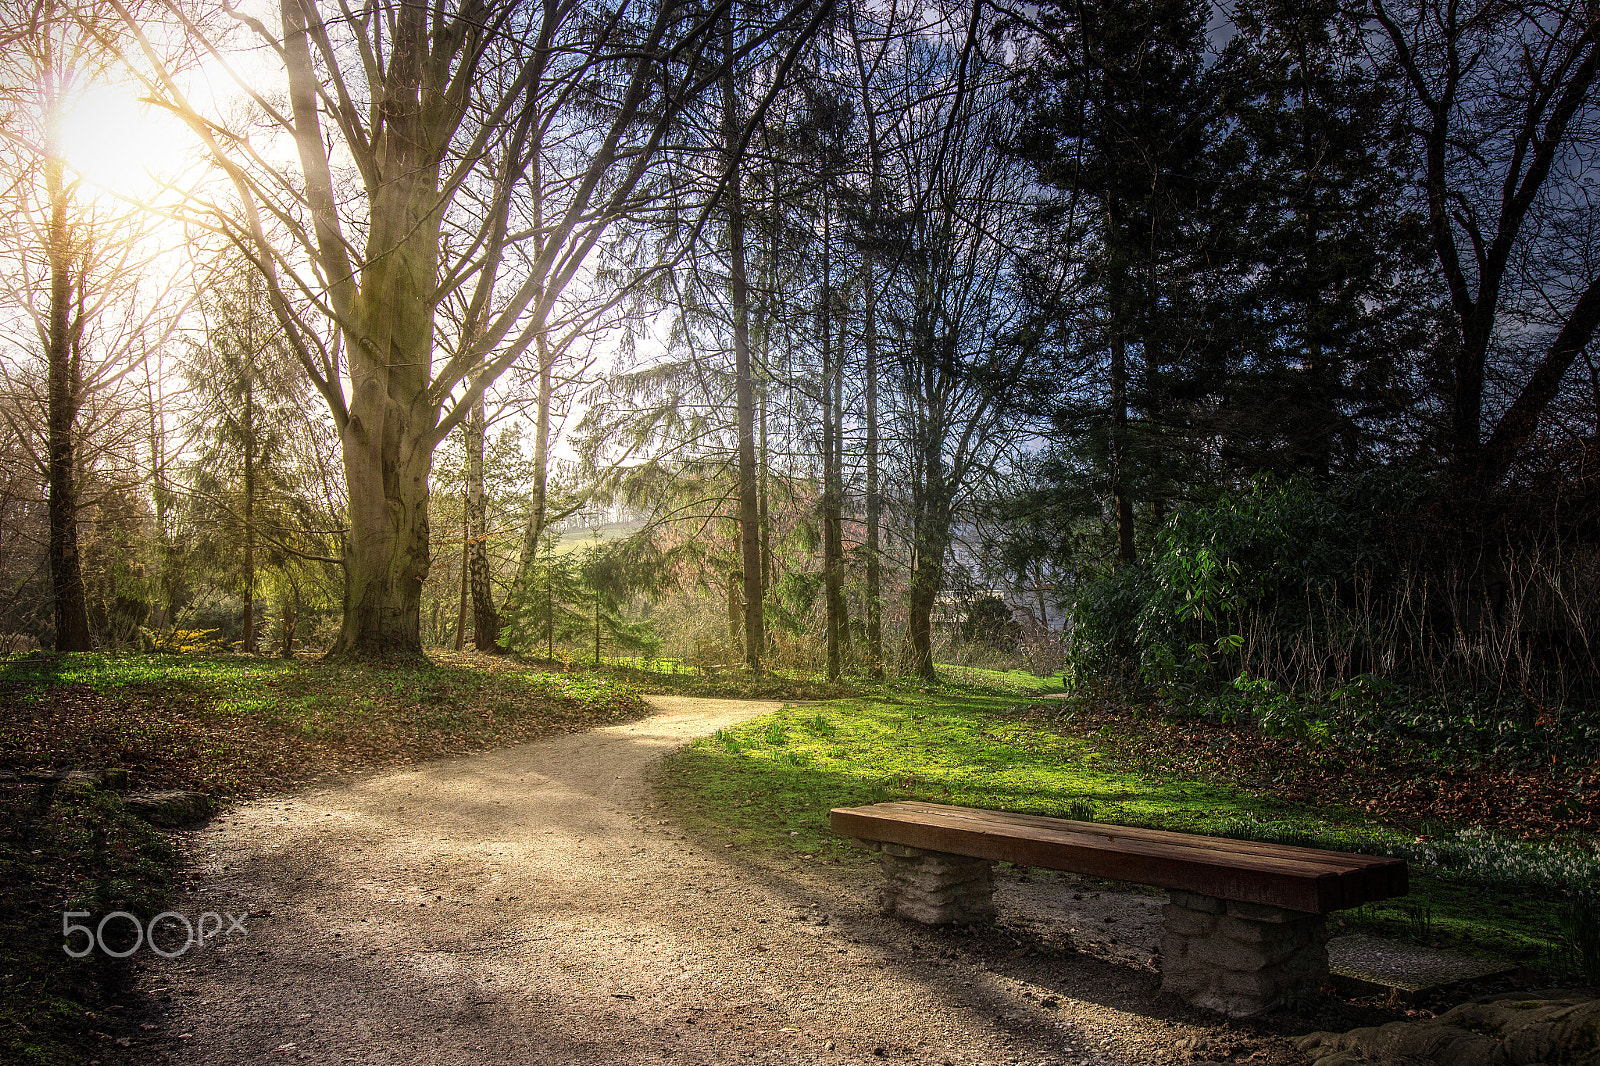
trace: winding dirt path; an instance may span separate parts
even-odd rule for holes
[[[251,913],[246,929],[147,970],[142,991],[163,1010],[139,1061],[191,1064],[318,1063],[880,1063],[1135,1063],[1256,1057],[1257,1063],[1281,1058],[1248,1032],[1228,1030],[1155,991],[1156,976],[1146,967],[1157,899],[1079,891],[1054,877],[1002,883],[1003,929],[979,935],[923,930],[877,916],[870,870],[846,867],[760,866],[725,848],[688,838],[652,806],[646,775],[659,758],[685,741],[778,707],[772,703],[651,697],[658,714],[639,722],[388,772],[349,784],[242,805],[192,837],[198,882],[175,910]],[[1091,921],[1105,950],[1098,956],[1081,951]]]

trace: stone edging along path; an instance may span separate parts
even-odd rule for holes
[[[777,703],[651,696],[658,713],[642,721],[381,773],[350,783],[242,804],[186,838],[198,882],[173,910],[244,915],[243,927],[174,959],[142,958],[141,990],[151,1007],[148,1040],[122,1053],[129,1062],[200,1064],[284,1063],[820,1063],[1077,1064],[1181,1062],[1252,1055],[1257,1064],[1305,1062],[1287,1042],[1256,1028],[1226,1025],[1159,992],[1149,955],[1159,935],[1159,897],[1099,892],[1055,876],[1003,880],[1000,929],[982,933],[927,930],[876,913],[876,870],[751,862],[734,851],[686,836],[652,805],[647,774],[664,754],[692,738],[779,708]]]

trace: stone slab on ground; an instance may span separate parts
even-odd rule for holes
[[[1327,944],[1330,975],[1337,989],[1347,995],[1389,994],[1407,1000],[1463,983],[1511,973],[1516,969],[1502,961],[1488,960],[1430,947],[1358,934],[1334,937]]]
[[[212,814],[215,806],[209,797],[201,793],[181,790],[159,790],[132,793],[124,799],[128,811],[137,817],[163,828],[177,828],[203,821]]]
[[[1316,1066],[1498,1066],[1600,1066],[1600,1001],[1589,995],[1565,989],[1486,996],[1458,1006],[1438,1017],[1416,1022],[1399,1022],[1342,1033],[1314,1033],[1296,1042]]]

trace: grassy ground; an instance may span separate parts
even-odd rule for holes
[[[647,710],[636,685],[612,677],[550,673],[498,658],[436,653],[433,669],[325,666],[317,663],[234,656],[213,657],[89,655],[37,656],[0,662],[0,1063],[80,1063],[128,1036],[120,1005],[138,954],[118,962],[97,951],[75,961],[62,950],[62,913],[86,910],[97,918],[118,909],[147,919],[158,913],[183,859],[165,837],[129,815],[116,791],[55,783],[47,775],[70,770],[124,770],[131,788],[188,788],[221,798],[285,789],[324,777],[513,743],[639,716]]]
[[[434,668],[323,665],[316,662],[235,656],[200,657],[93,654],[20,658],[0,663],[0,770],[128,769],[132,787],[184,787],[223,797],[298,784],[320,777],[498,746],[636,716],[646,711],[637,686],[621,679],[578,673],[551,673],[496,657],[436,652]]]
[[[1027,696],[1059,688],[1055,682],[1020,670],[998,671],[961,667],[940,667],[940,680],[934,684],[905,676],[876,680],[861,674],[847,674],[832,682],[823,674],[794,674],[768,673],[756,678],[740,668],[701,668],[680,660],[619,657],[608,660],[599,673],[636,684],[646,692],[714,697],[816,701],[858,697],[894,698],[908,695],[965,692]],[[575,667],[592,669],[592,665],[578,661]]]
[[[1299,805],[1210,776],[1138,767],[1100,731],[1083,734],[1053,724],[1038,701],[1020,701],[1016,692],[969,687],[938,692],[908,692],[795,706],[699,741],[672,758],[663,775],[663,789],[686,822],[735,844],[844,862],[868,861],[828,832],[827,813],[832,807],[914,799],[1232,836],[1249,835],[1249,827],[1293,827],[1292,842],[1402,855],[1420,845],[1409,827],[1379,822],[1358,808]],[[1413,862],[1412,893],[1404,899],[1341,913],[1334,920],[1348,929],[1412,939],[1559,971],[1571,961],[1562,944],[1557,895],[1539,885],[1483,884],[1449,871],[1420,868]]]

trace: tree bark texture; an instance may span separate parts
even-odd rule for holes
[[[431,426],[427,400],[412,391],[409,406],[393,399],[384,379],[410,376],[407,367],[386,367],[360,371],[350,418],[341,434],[349,498],[348,527],[344,556],[346,576],[343,624],[330,654],[334,658],[368,660],[421,658],[420,613],[422,584],[430,567],[427,507],[432,440],[418,425]]]
[[[943,562],[949,546],[950,513],[947,506],[935,505],[925,510],[919,509],[913,535],[911,569],[908,593],[908,635],[912,670],[915,675],[929,681],[937,681],[933,649],[933,617],[936,610],[938,594],[943,584]],[[925,489],[935,500],[945,494],[940,470],[930,469],[925,476]]]
[[[56,651],[67,652],[89,651],[91,643],[78,537],[78,498],[75,454],[78,412],[82,401],[80,346],[83,326],[81,311],[75,314],[75,297],[81,286],[73,284],[73,255],[68,220],[70,194],[65,183],[62,160],[54,157],[46,160],[45,167],[50,209],[48,248],[51,287],[46,341],[48,369],[48,484],[49,554],[53,597]]]
[[[470,528],[465,520],[466,498],[464,494],[463,504],[462,540],[460,558],[458,609],[454,635],[454,650],[458,652],[464,650],[468,616],[469,594],[469,572]]]

